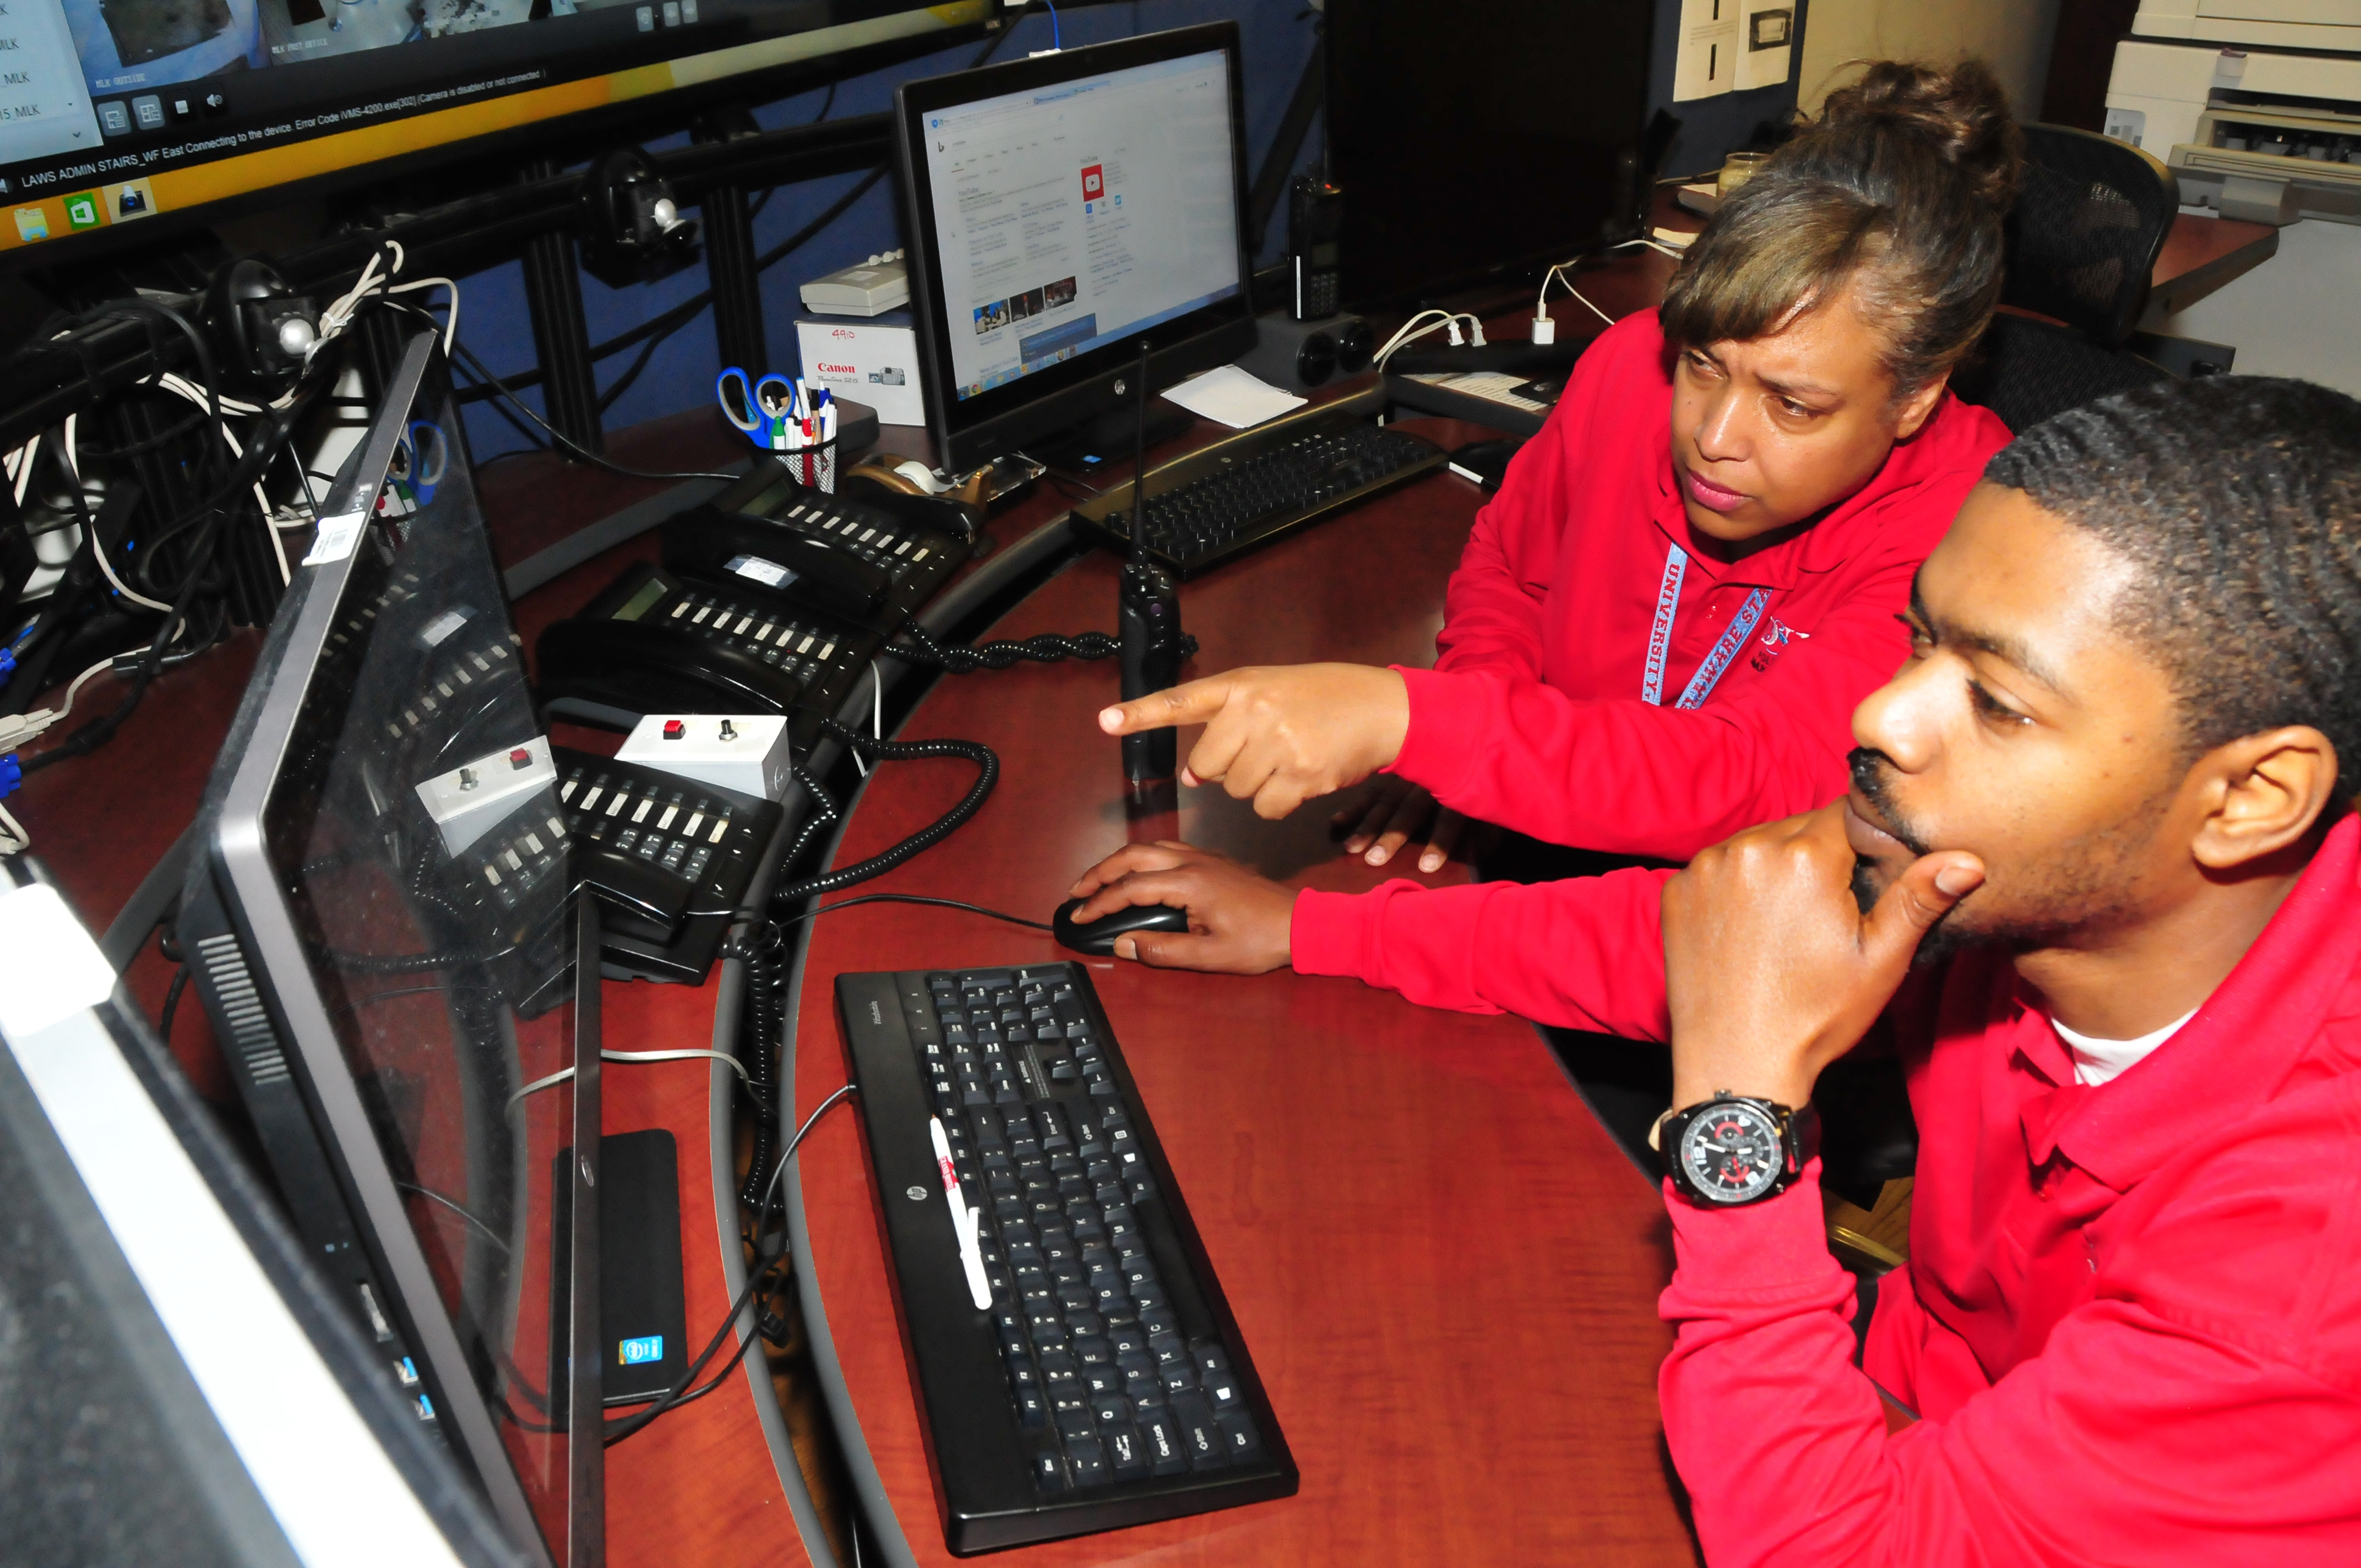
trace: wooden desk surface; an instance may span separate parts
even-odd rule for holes
[[[1297,1497],[1017,1552],[1026,1563],[1692,1563],[1662,1458],[1653,1382],[1670,1339],[1653,1307],[1671,1268],[1662,1199],[1598,1127],[1532,1029],[1512,1019],[1428,1012],[1351,981],[1169,973],[1090,959],[1095,982],[1303,1475]],[[944,679],[907,719],[903,739],[953,736],[992,743],[1006,770],[994,797],[951,839],[861,890],[940,894],[1045,919],[1079,870],[1142,831],[1125,818],[1117,746],[1092,720],[1116,688],[1108,665],[1068,663]],[[1183,622],[1203,643],[1193,670],[1319,658],[1431,663],[1444,584],[1480,499],[1472,484],[1441,475],[1186,585]],[[902,1535],[920,1563],[949,1562],[881,1242],[881,1222],[855,1114],[835,1112],[810,1135],[799,1161],[818,1284],[849,1392]],[[891,905],[860,907],[815,921],[796,1018],[797,1115],[848,1080],[850,1068],[831,1007],[839,971],[1016,964],[1072,958],[1047,937],[957,912]],[[1192,790],[1180,811],[1180,832],[1301,883],[1335,889],[1371,885],[1378,874],[1336,854],[1318,807],[1270,825],[1214,790]],[[972,776],[963,762],[887,763],[862,795],[836,862],[873,853],[933,818]],[[1093,553],[1016,606],[994,636],[1109,625],[1117,588],[1115,557]]]
[[[1661,1200],[1599,1131],[1532,1030],[1514,1021],[1425,1012],[1345,981],[1186,977],[1106,967],[1094,974],[1305,1475],[1299,1497],[1024,1553],[1027,1561],[1265,1563],[1530,1560],[1574,1554],[1608,1563],[1693,1562],[1661,1454],[1653,1378],[1669,1340],[1653,1308],[1671,1267]],[[1000,790],[975,821],[877,886],[945,892],[1044,917],[1082,865],[1125,840],[1115,748],[1090,722],[1115,685],[1111,667],[1076,663],[945,679],[904,731],[988,740],[1007,767]],[[1440,477],[1190,584],[1183,596],[1204,671],[1260,659],[1431,660],[1443,586],[1478,501],[1472,486]],[[114,742],[88,759],[37,774],[11,803],[84,922],[102,930],[192,816],[260,642],[249,632],[161,678]],[[805,1557],[746,1384],[735,1376],[709,1398],[670,1413],[609,1455],[608,1549],[612,1564],[801,1563]],[[815,1135],[801,1162],[829,1322],[901,1532],[925,1562],[945,1559],[852,1114],[840,1112]],[[881,906],[819,921],[801,1007],[796,1104],[807,1107],[847,1076],[827,986],[838,970],[1060,957],[1047,938],[959,915]],[[604,1076],[608,1131],[664,1126],[679,1143],[686,1320],[700,1341],[728,1306],[708,1169],[708,1063],[619,1064]],[[493,466],[478,480],[502,564],[661,487],[530,458]],[[1334,853],[1316,809],[1271,826],[1219,795],[1188,803],[1179,830],[1302,883],[1351,889],[1378,879]],[[711,1036],[711,990],[609,982],[604,1001],[609,1038],[621,1048],[703,1047]],[[853,813],[843,856],[864,854],[928,819],[965,784],[962,764],[890,765]],[[1115,562],[1093,554],[1016,607],[1002,633],[1112,625]],[[617,458],[652,467],[721,462],[738,448],[708,410],[619,435]],[[515,607],[527,642],[655,543],[646,537],[558,578]],[[236,1115],[203,1008],[183,1001],[171,1044],[201,1091]],[[151,941],[126,974],[133,997],[153,1018],[171,973]],[[994,522],[1003,543],[1061,510],[1045,487]],[[76,714],[103,712],[119,694],[107,675],[85,686]],[[1421,423],[1447,446],[1486,433],[1442,421]],[[791,1405],[788,1424],[808,1457],[822,1437]]]

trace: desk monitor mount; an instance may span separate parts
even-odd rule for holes
[[[1133,512],[1129,557],[1122,571],[1119,608],[1121,696],[1128,701],[1176,685],[1182,656],[1180,617],[1177,586],[1170,572],[1148,558],[1146,543],[1148,472],[1146,463],[1150,343],[1140,341],[1135,400]],[[1176,775],[1177,740],[1172,728],[1124,736],[1121,742],[1126,781],[1136,796],[1144,787],[1170,782]]]

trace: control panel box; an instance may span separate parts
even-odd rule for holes
[[[790,779],[793,761],[785,716],[739,715],[649,714],[642,717],[617,753],[617,761],[657,769],[711,785],[779,802]]]

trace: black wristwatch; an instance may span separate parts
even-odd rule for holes
[[[1714,1099],[1664,1113],[1651,1132],[1650,1143],[1661,1155],[1675,1191],[1694,1206],[1713,1209],[1735,1207],[1767,1200],[1788,1188],[1819,1150],[1819,1119],[1810,1103],[1796,1111],[1773,1102],[1719,1091]]]

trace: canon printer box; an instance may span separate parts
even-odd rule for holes
[[[799,319],[796,325],[804,377],[829,389],[838,398],[848,398],[874,407],[882,423],[923,426],[926,422],[915,330],[908,312],[892,312],[873,318],[828,317]]]

